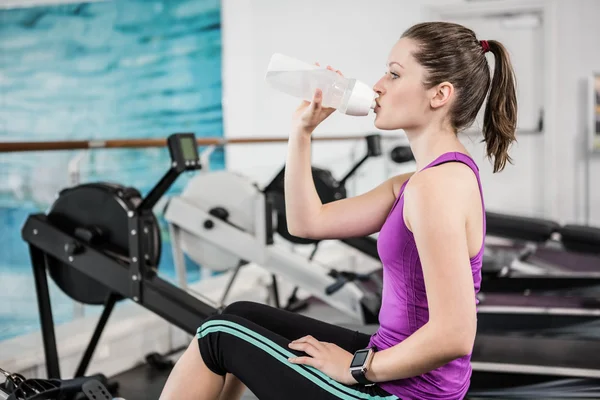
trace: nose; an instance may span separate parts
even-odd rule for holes
[[[382,83],[383,79],[382,77],[373,87],[373,90],[380,96],[385,93],[385,90],[383,82]]]

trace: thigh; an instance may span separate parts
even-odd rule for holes
[[[239,316],[254,323],[291,341],[307,335],[311,335],[320,341],[334,343],[346,350],[353,353],[357,350],[367,347],[371,337],[358,331],[348,329],[331,324],[299,314],[258,303],[241,301],[233,303],[224,309],[223,314]]]
[[[198,330],[197,337],[203,361],[212,371],[220,375],[231,373],[239,379],[261,400],[300,399],[322,400],[341,399],[384,399],[388,400],[397,399],[377,386],[348,386],[335,381],[316,369],[308,366],[289,363],[288,358],[306,354],[289,349],[289,339],[270,331],[264,327],[238,316],[223,314],[208,319]]]

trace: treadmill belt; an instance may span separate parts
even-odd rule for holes
[[[476,337],[472,358],[473,369],[519,372],[519,368],[523,373],[555,374],[559,376],[576,376],[582,378],[600,378],[600,358],[596,356],[600,353],[600,342],[592,340],[560,339],[555,338],[507,336],[489,334],[483,334]]]
[[[600,340],[600,320],[591,321],[557,328],[544,330],[542,334],[547,337],[564,338],[586,339],[593,340]]]
[[[562,268],[567,271],[574,272],[579,272],[600,273],[600,257],[596,255],[572,252],[556,249],[539,247],[534,254],[528,258],[528,262],[536,265],[536,261],[553,265]]]
[[[487,293],[483,292],[480,297],[479,309],[485,310],[486,306],[501,307],[526,307],[543,308],[566,309],[594,309],[598,311],[598,317],[600,317],[600,301],[592,298],[579,297],[575,296],[562,296],[538,294],[533,294],[527,295],[507,293]]]
[[[600,381],[596,380],[580,379],[562,379],[553,381],[502,389],[493,389],[473,390],[469,392],[468,399],[472,400],[490,398],[513,399],[596,399],[600,398]]]
[[[520,294],[487,293],[481,294],[482,300],[478,306],[478,334],[485,334],[522,335],[555,337],[588,338],[600,338],[600,303],[596,298],[564,297],[541,295],[533,295],[525,296]]]

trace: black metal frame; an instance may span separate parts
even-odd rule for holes
[[[194,336],[198,327],[205,318],[218,313],[217,309],[157,276],[156,271],[147,261],[152,244],[147,240],[150,236],[149,227],[153,226],[152,208],[161,197],[184,170],[201,168],[199,164],[184,166],[175,163],[134,211],[129,211],[129,263],[115,258],[74,236],[63,231],[52,224],[45,214],[33,214],[28,217],[22,229],[22,237],[29,245],[31,259],[35,283],[48,378],[61,378],[51,302],[49,294],[47,271],[47,257],[52,257],[66,265],[70,265],[74,268],[110,290],[104,305],[104,309],[76,372],[76,377],[84,375],[103,331],[117,301],[123,299],[130,299],[188,333]],[[169,147],[177,143],[177,138],[172,135],[169,140]],[[76,244],[77,252],[67,251]]]
[[[354,174],[363,163],[367,161],[368,158],[373,157],[377,157],[382,154],[381,145],[381,136],[378,134],[373,134],[366,137],[367,147],[367,152],[360,161],[353,166],[344,176],[339,182],[340,186],[344,186],[347,180],[354,175]]]
[[[88,347],[75,376],[82,376],[87,368],[101,334],[112,311],[114,304],[119,297],[131,299],[188,333],[193,335],[203,319],[217,313],[216,309],[143,268],[142,261],[140,273],[135,285],[130,284],[135,276],[126,265],[86,244],[82,244],[83,250],[79,255],[69,256],[64,250],[64,245],[77,239],[52,225],[43,213],[28,217],[22,231],[23,239],[30,244],[30,252],[38,300],[38,304],[47,369],[49,378],[60,378],[60,374],[51,304],[46,273],[46,256],[54,257],[94,279],[100,284],[112,290]]]

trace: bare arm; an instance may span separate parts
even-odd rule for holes
[[[450,165],[425,171],[414,178],[405,193],[405,218],[414,236],[423,270],[429,310],[429,321],[404,341],[375,355],[368,377],[375,381],[385,381],[404,378],[422,374],[437,368],[472,351],[476,330],[476,315],[474,285],[471,270],[466,227],[467,215],[474,210],[469,208],[473,185],[471,172],[458,165]]]
[[[400,187],[413,173],[405,174],[389,179],[367,193],[355,197],[328,203],[323,205],[317,193],[312,175],[311,160],[311,135],[316,126],[336,110],[322,107],[320,91],[317,91],[311,102],[303,102],[296,111],[291,135],[289,141],[284,184],[286,208],[286,218],[289,232],[295,236],[316,239],[338,239],[365,236],[379,231],[387,216]]]
[[[310,149],[310,135],[295,135],[290,138],[285,174],[286,217],[289,232],[295,236],[316,239],[341,239],[351,237],[367,236],[380,230],[396,198],[396,194],[403,183],[411,177],[412,173],[400,175],[389,179],[370,191],[361,195],[328,203],[322,204],[315,187],[312,175]]]

